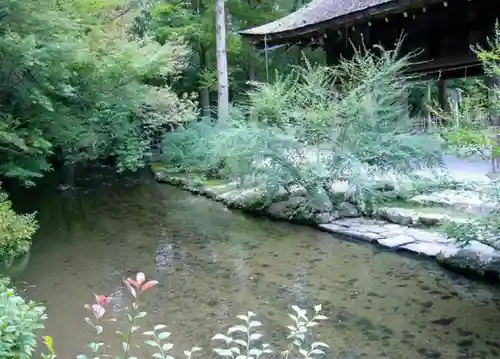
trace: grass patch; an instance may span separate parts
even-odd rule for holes
[[[444,214],[449,216],[452,218],[456,218],[461,219],[471,217],[466,213],[455,210],[445,205],[437,205],[431,204],[427,205],[414,202],[403,201],[399,200],[385,202],[383,207],[401,208],[410,209],[420,213],[427,214]]]
[[[227,185],[231,182],[230,181],[222,179],[212,179],[208,180],[202,180],[204,186],[207,187],[215,187],[220,186]]]

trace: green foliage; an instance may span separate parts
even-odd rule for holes
[[[142,310],[139,298],[159,283],[155,280],[146,281],[144,273],[139,272],[134,279],[128,278],[124,282],[133,299],[131,308],[125,308],[129,328],[127,332],[116,331],[122,342],[121,349],[123,356],[106,354],[106,349],[110,347],[99,340],[104,330],[103,325],[111,320],[107,318],[108,306],[114,298],[101,295],[95,295],[95,303],[84,305],[92,314],[92,318],[86,317],[84,321],[94,329],[96,339],[88,345],[92,356],[82,354],[77,356],[77,359],[98,359],[111,356],[117,359],[137,359],[132,353],[137,346],[133,343],[140,329],[139,322],[148,315]],[[232,326],[228,329],[226,334],[218,333],[211,339],[218,342],[217,347],[212,350],[221,358],[251,359],[272,358],[274,353],[269,344],[263,342],[263,335],[258,331],[262,324],[252,311],[245,315],[237,315],[242,324]],[[313,330],[320,322],[329,318],[321,314],[322,305],[316,305],[312,316],[308,316],[308,312],[296,306],[291,306],[294,313],[288,315],[292,320],[292,324],[288,326],[290,345],[281,353],[286,359],[290,358],[316,359],[325,355],[324,349],[328,348],[327,344],[318,341],[314,341]],[[150,330],[143,332],[144,344],[152,348],[156,352],[150,357],[161,359],[174,359],[171,352],[174,346],[168,339],[172,334],[166,330],[168,326],[161,324],[157,324]],[[43,359],[56,359],[56,354],[53,348],[53,341],[51,337],[45,337],[45,345],[50,354],[42,354]],[[187,359],[191,359],[195,353],[202,351],[202,348],[194,346],[191,350],[185,350],[184,355]]]
[[[31,245],[31,238],[38,228],[35,218],[35,214],[18,214],[11,208],[12,204],[8,199],[6,193],[0,193],[0,264],[9,264],[17,257],[28,252]]]
[[[438,136],[413,132],[412,121],[405,113],[403,99],[408,90],[409,82],[401,74],[409,59],[399,57],[397,51],[381,50],[379,54],[370,51],[357,52],[353,59],[333,68],[317,66],[296,67],[292,74],[279,76],[273,84],[257,84],[248,94],[249,102],[243,109],[245,114],[256,121],[244,121],[240,112],[233,114],[233,121],[226,126],[217,124],[199,123],[184,130],[180,129],[164,136],[165,164],[185,170],[207,170],[216,166],[222,176],[252,185],[264,186],[271,194],[295,185],[305,188],[311,201],[323,201],[332,194],[331,189],[336,182],[343,181],[350,190],[348,200],[367,210],[377,201],[384,200],[385,195],[381,190],[384,175],[390,170],[401,176],[410,176],[417,168],[441,165],[441,142]]]
[[[480,156],[485,157],[485,150],[490,150],[496,156],[500,155],[500,148],[495,137],[495,132],[491,127],[490,118],[500,115],[500,88],[498,83],[488,88],[482,78],[476,81],[469,81],[464,85],[458,87],[462,89],[461,103],[458,107],[452,106],[446,111],[433,111],[440,117],[444,119],[447,125],[442,132],[443,137],[448,148],[454,152],[466,156]],[[498,60],[500,59],[500,27],[497,22],[493,36],[489,39],[487,47],[475,47],[475,53],[482,62],[486,75],[496,79],[500,74],[500,68]]]
[[[481,194],[481,200],[491,208],[486,215],[472,217],[464,222],[448,222],[443,225],[444,233],[450,238],[454,240],[459,244],[463,246],[467,245],[474,241],[486,244],[500,250],[500,181],[496,180],[491,182],[487,187],[482,189]]]
[[[44,313],[46,309],[31,302],[27,302],[16,293],[9,285],[8,279],[0,278],[0,357],[7,359],[30,359],[36,347],[36,330],[43,328],[42,322],[46,317]]]
[[[500,88],[497,83],[488,91],[480,82],[472,89],[460,108],[449,115],[449,119],[453,122],[453,126],[444,133],[448,143],[457,148],[464,149],[467,154],[483,153],[490,149],[493,156],[500,156],[500,148],[495,137],[495,133],[489,126],[490,113],[498,116],[500,109]],[[444,231],[448,236],[462,245],[466,245],[473,241],[477,241],[500,249],[499,235],[500,229],[500,182],[494,180],[488,187],[482,190],[481,195],[482,199],[493,210],[485,216],[471,218],[466,222],[449,222],[444,225]],[[477,46],[475,50],[478,58],[482,61],[486,74],[497,78],[500,74],[500,27],[497,22],[493,36],[489,39],[487,48]]]
[[[192,51],[191,62],[190,66],[184,70],[182,79],[176,82],[175,87],[178,91],[197,92],[207,91],[207,95],[211,98],[211,102],[203,105],[208,106],[213,105],[217,86],[217,78],[215,48],[215,2],[206,0],[186,1],[176,1],[161,1],[151,9],[147,32],[156,38],[160,43],[180,37],[184,38]],[[264,1],[257,0],[227,0],[226,4],[227,18],[227,49],[229,82],[231,99],[238,102],[246,100],[245,91],[249,88],[248,80],[265,80],[268,72],[272,73],[277,69],[288,71],[288,65],[300,62],[300,52],[295,49],[288,51],[284,48],[268,51],[267,58],[262,51],[258,52],[253,46],[239,36],[237,32],[243,29],[275,20],[282,16],[288,14],[295,6],[305,2],[294,0]],[[307,55],[319,61],[325,58],[322,50],[315,51],[303,49]]]
[[[148,37],[134,39],[126,34],[132,24],[134,4],[123,1],[104,2],[89,0],[76,2],[51,0],[33,1],[0,0],[4,16],[0,25],[0,49],[2,56],[0,67],[0,115],[2,119],[0,130],[0,175],[19,178],[29,184],[31,178],[40,176],[42,172],[50,169],[47,159],[55,152],[60,153],[64,161],[76,162],[116,156],[119,169],[134,169],[142,165],[153,132],[165,130],[168,124],[196,117],[196,103],[190,98],[178,98],[166,83],[185,67],[189,50],[179,41],[170,41],[160,45]],[[144,84],[154,79],[163,79],[159,87]]]

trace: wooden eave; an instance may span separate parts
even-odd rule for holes
[[[327,31],[331,31],[353,26],[373,20],[404,12],[413,9],[418,9],[431,4],[442,2],[442,0],[389,0],[378,5],[369,7],[365,9],[330,18],[323,19],[317,22],[301,26],[299,25],[284,31],[279,31],[275,30],[267,32],[264,29],[270,24],[275,23],[274,27],[279,29],[279,22],[286,18],[285,17],[274,22],[238,32],[257,46],[262,46],[266,43],[270,45],[290,44],[296,42],[299,38],[319,36]],[[294,16],[295,12],[286,16]],[[329,0],[333,2],[337,0]]]

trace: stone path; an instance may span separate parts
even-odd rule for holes
[[[474,241],[464,247],[457,246],[453,241],[438,233],[427,229],[412,228],[379,220],[359,218],[337,220],[331,223],[318,225],[319,229],[332,234],[347,236],[361,241],[379,245],[392,250],[403,250],[417,254],[435,258],[441,263],[456,269],[465,270],[482,275],[493,275],[498,279],[500,275],[500,252],[485,244]]]
[[[344,235],[360,240],[383,246],[393,250],[400,249],[406,250],[431,257],[435,257],[441,253],[447,256],[455,255],[461,249],[451,241],[438,233],[422,229],[408,227],[379,220],[360,218],[354,218],[352,219],[341,219],[328,224],[322,224],[317,226],[322,230],[330,233]]]

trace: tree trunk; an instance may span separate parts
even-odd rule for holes
[[[210,118],[212,114],[211,115],[210,102],[210,93],[208,88],[204,86],[200,86],[200,103],[202,110],[202,116],[205,118]],[[204,46],[200,44],[199,54],[200,60],[200,69],[206,68],[207,64],[207,52]]]
[[[500,146],[500,114],[499,110],[500,106],[499,102],[500,88],[500,76],[494,76],[488,79],[489,94],[490,111],[492,131],[493,129],[494,142],[492,150],[491,163],[491,170],[488,176],[495,179],[500,178],[500,157],[498,153]]]
[[[208,87],[202,86],[199,82],[199,88],[200,104],[203,118],[211,118],[212,116],[210,105],[210,93]],[[201,39],[198,44],[199,58],[199,70],[206,69],[208,65],[207,54],[207,50],[203,43],[202,44]],[[194,12],[198,17],[200,22],[202,19],[202,17],[205,11],[203,3],[201,0],[191,0],[191,4]]]
[[[225,0],[216,0],[216,53],[218,77],[218,122],[228,122],[229,100],[228,75],[226,45],[226,32],[225,9]]]
[[[255,59],[251,52],[249,52],[248,55],[248,62],[249,60],[248,66],[249,64],[248,71],[248,81],[250,82],[250,86],[254,86],[253,84],[256,80],[256,66]],[[250,109],[250,120],[253,121],[257,121],[257,114],[253,106]]]

